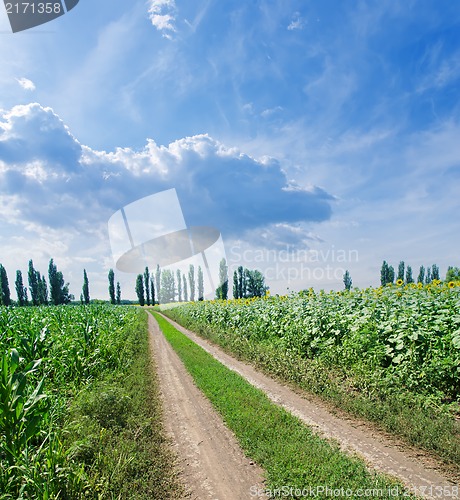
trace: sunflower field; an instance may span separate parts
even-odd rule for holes
[[[452,448],[448,456],[460,461],[460,435],[457,428],[460,398],[460,282],[433,282],[429,285],[400,283],[383,287],[334,292],[308,290],[287,296],[268,296],[264,298],[203,302],[186,304],[165,312],[171,318],[222,345],[242,358],[253,362],[267,372],[334,401],[338,406],[381,423],[386,429],[407,436],[410,441],[438,451],[444,446],[437,430],[422,438],[430,425],[450,426],[455,438],[451,434],[445,438],[446,446]],[[420,410],[420,421],[415,415]]]

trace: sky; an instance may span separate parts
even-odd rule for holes
[[[12,290],[17,269],[26,274],[29,259],[45,276],[52,257],[77,299],[80,295],[84,268],[88,273],[91,297],[107,299],[107,272],[113,267],[124,298],[134,298],[135,275],[117,270],[108,230],[108,220],[118,211],[145,197],[175,188],[187,226],[211,226],[220,231],[231,273],[239,265],[263,271],[273,294],[308,288],[341,289],[344,270],[349,269],[355,287],[378,286],[383,259],[396,267],[402,259],[418,274],[419,266],[439,265],[443,277],[449,265],[460,266],[460,3],[449,0],[389,1],[289,0],[130,0],[81,0],[73,10],[48,23],[13,35],[4,7],[0,4],[0,262],[6,268]],[[143,214],[153,224],[168,216],[168,207]]]

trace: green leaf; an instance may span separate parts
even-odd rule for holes
[[[11,360],[10,369],[11,373],[14,373],[19,365],[20,359],[20,357],[18,352],[16,349],[12,349],[11,352]]]
[[[455,348],[460,349],[460,329],[452,333],[452,344],[453,344]]]
[[[47,395],[42,393],[43,386],[44,382],[44,377],[39,383],[32,394],[29,397],[25,405],[25,411],[27,412],[36,407],[39,402],[44,399],[47,398]]]

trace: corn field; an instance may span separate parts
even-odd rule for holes
[[[74,459],[75,450],[70,446],[66,446],[63,428],[66,421],[68,405],[81,389],[108,370],[114,369],[123,363],[126,326],[137,312],[133,309],[99,305],[89,306],[74,306],[11,308],[0,308],[0,499],[17,498],[79,498],[84,494],[86,485],[84,467]]]

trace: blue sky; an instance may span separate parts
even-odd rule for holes
[[[379,269],[384,258],[395,266],[403,259],[417,271],[420,265],[438,264],[443,275],[449,265],[459,265],[460,109],[460,5],[449,0],[357,2],[326,1],[146,0],[128,2],[119,0],[81,1],[73,10],[57,20],[25,32],[12,34],[4,8],[0,6],[0,256],[13,284],[16,269],[26,270],[29,258],[44,273],[52,256],[76,295],[80,295],[83,267],[88,270],[93,296],[106,297],[106,273],[113,264],[106,223],[114,212],[139,198],[175,187],[189,224],[213,225],[221,230],[231,266],[241,264],[266,270],[273,293],[308,287],[341,288],[340,270],[348,268],[356,286],[379,285]],[[133,296],[134,276],[117,273],[126,297]],[[282,252],[297,255],[287,265]],[[305,260],[307,250],[322,258]]]

